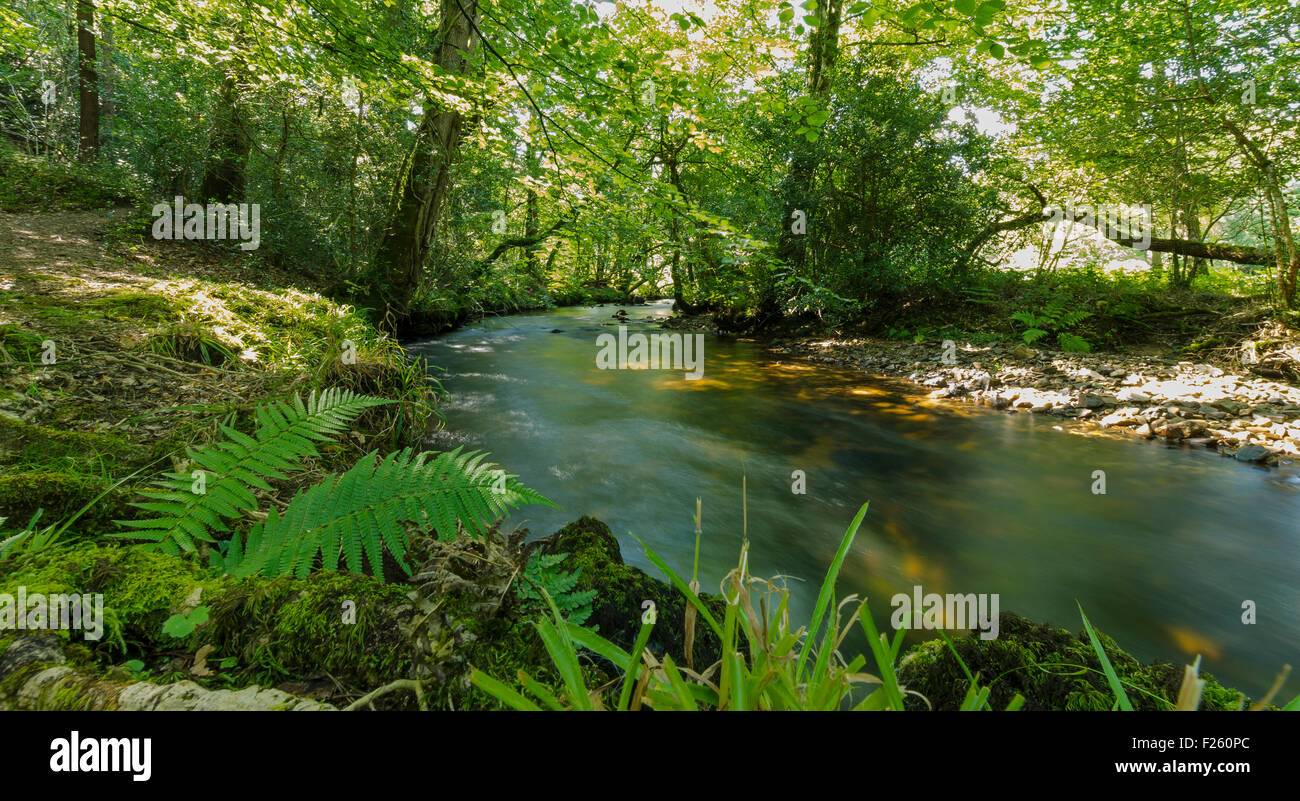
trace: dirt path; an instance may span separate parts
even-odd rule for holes
[[[0,388],[0,416],[65,430],[111,432],[148,444],[174,432],[178,418],[190,419],[197,410],[264,394],[277,377],[259,370],[232,370],[176,356],[153,346],[164,333],[174,345],[189,312],[181,292],[192,279],[228,279],[236,269],[198,248],[130,239],[113,240],[114,219],[98,211],[0,213]]]

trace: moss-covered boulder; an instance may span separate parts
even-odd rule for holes
[[[1064,629],[1038,624],[1011,613],[1002,613],[998,638],[984,641],[977,636],[953,638],[954,648],[970,673],[979,675],[979,683],[990,688],[990,702],[995,709],[1005,708],[1017,693],[1024,696],[1026,710],[1109,710],[1115,701],[1095,652],[1084,632],[1075,635]],[[958,710],[970,685],[965,672],[941,638],[915,645],[901,659],[897,674],[901,683],[924,696],[936,710]],[[1145,664],[1121,650],[1110,638],[1097,630],[1098,637],[1119,678],[1126,684],[1126,694],[1137,710],[1168,710],[1177,698],[1184,671],[1182,666],[1164,663]],[[1224,687],[1202,672],[1206,684],[1200,709],[1221,710],[1238,708],[1238,693]],[[925,709],[925,703],[909,695],[909,706]]]
[[[596,592],[587,626],[595,626],[600,634],[626,650],[632,648],[641,625],[643,600],[653,600],[657,610],[657,621],[647,646],[655,654],[670,654],[677,664],[686,664],[684,651],[686,599],[676,588],[624,563],[618,542],[606,524],[590,516],[585,516],[562,528],[540,545],[544,553],[568,553],[564,566],[566,570],[582,569],[575,591],[592,590]],[[720,643],[702,619],[696,618],[693,662],[698,670],[708,666],[720,659]],[[725,602],[716,596],[702,595],[715,618],[721,622],[725,609]]]
[[[86,641],[99,665],[110,666],[137,657],[151,670],[183,672],[198,649],[212,645],[211,660],[235,659],[224,680],[267,685],[329,677],[353,689],[366,689],[410,672],[412,661],[411,648],[401,629],[404,604],[409,617],[408,586],[381,582],[369,576],[320,572],[303,579],[236,578],[215,576],[191,560],[117,544],[79,543],[0,563],[0,592],[14,593],[20,585],[29,593],[102,593],[104,633],[99,641]],[[169,617],[201,605],[209,608],[209,620],[184,638],[175,638],[162,630]],[[82,643],[81,632],[57,631],[62,640]]]

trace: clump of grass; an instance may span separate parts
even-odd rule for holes
[[[198,363],[214,366],[220,366],[238,359],[236,348],[240,343],[223,341],[215,330],[193,319],[186,319],[165,326],[151,333],[148,339],[148,347],[154,353],[182,361]]]
[[[876,630],[866,603],[853,594],[837,602],[834,583],[868,509],[865,503],[846,532],[821,586],[810,624],[795,628],[790,621],[788,589],[747,573],[748,541],[742,544],[739,564],[722,582],[727,605],[721,622],[712,615],[695,590],[647,546],[644,553],[685,597],[696,615],[722,642],[722,658],[702,672],[676,665],[669,655],[658,659],[645,648],[657,618],[647,609],[631,653],[593,632],[565,621],[548,597],[554,619],[537,621],[537,630],[564,683],[557,693],[521,671],[517,676],[524,690],[538,701],[475,669],[471,674],[471,683],[514,709],[597,709],[636,710],[646,706],[659,710],[903,710],[907,690],[899,684],[894,668],[903,639],[901,630],[891,639]],[[607,706],[601,690],[588,688],[583,681],[576,652],[582,646],[613,663],[623,674],[617,699]],[[880,675],[864,672],[868,658],[861,654],[846,662],[839,648],[857,623],[865,633]],[[964,709],[987,708],[988,691],[972,679]],[[1018,709],[1025,699],[1017,697],[1007,709]]]
[[[43,343],[45,338],[36,332],[15,324],[7,323],[0,325],[0,363],[11,362],[23,362],[31,364],[39,361]]]

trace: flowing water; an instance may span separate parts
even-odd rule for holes
[[[705,337],[703,378],[688,381],[681,370],[597,370],[598,335],[617,332],[613,307],[603,306],[492,318],[410,348],[430,361],[448,393],[445,428],[427,444],[440,450],[460,445],[492,452],[492,459],[564,508],[525,507],[512,517],[539,537],[586,513],[605,521],[619,537],[626,561],[657,574],[629,533],[645,541],[682,575],[693,570],[695,498],[702,498],[701,584],[712,591],[735,564],[747,521],[753,575],[788,575],[804,619],[847,525],[864,501],[871,507],[841,573],[837,591],[868,596],[879,624],[886,625],[895,593],[997,593],[1001,610],[1079,631],[1078,600],[1092,622],[1138,658],[1182,661],[1203,654],[1203,667],[1225,683],[1258,697],[1285,662],[1300,665],[1300,481],[1205,451],[1108,436],[1049,417],[934,402],[898,383],[774,354],[759,343]],[[649,319],[668,315],[667,303],[629,307],[629,329],[658,332]],[[1257,623],[1241,622],[1246,600],[1257,605]],[[1096,470],[1105,471],[1106,494],[1093,494]],[[806,475],[806,493],[794,493],[794,470]],[[742,476],[747,477],[747,520],[742,521]],[[1293,678],[1286,699],[1300,690]]]

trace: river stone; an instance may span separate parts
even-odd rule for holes
[[[1119,391],[1116,395],[1119,401],[1124,402],[1147,403],[1153,400],[1149,394],[1134,389],[1124,388]]]
[[[293,696],[276,689],[252,686],[237,690],[209,690],[187,680],[172,684],[156,685],[146,681],[133,684],[122,691],[117,700],[117,708],[126,711],[263,711],[269,710],[292,711],[332,711],[336,708],[329,704]]]
[[[1239,414],[1243,408],[1243,405],[1232,399],[1224,399],[1215,402],[1213,405],[1227,413],[1233,415]]]
[[[58,664],[66,661],[58,637],[54,635],[26,635],[14,640],[0,657],[0,680],[31,664],[44,663]]]
[[[1267,457],[1270,453],[1268,449],[1258,445],[1247,445],[1242,447],[1234,454],[1234,458],[1239,461],[1246,462],[1257,462]]]
[[[1130,426],[1138,424],[1140,421],[1138,410],[1129,407],[1117,410],[1103,418],[1099,422],[1103,427],[1118,426]]]

